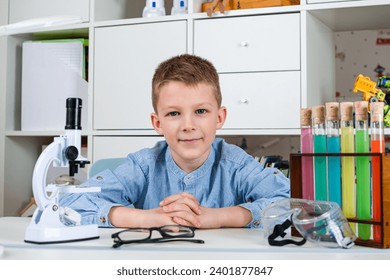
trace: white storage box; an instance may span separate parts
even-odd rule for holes
[[[28,41],[23,43],[22,82],[21,130],[25,131],[52,130],[64,130],[66,119],[66,99],[70,97],[77,97],[82,99],[82,111],[81,122],[82,128],[87,129],[88,87],[88,83],[84,80],[85,72],[85,60],[84,47],[88,41],[84,39],[74,39],[70,40]]]

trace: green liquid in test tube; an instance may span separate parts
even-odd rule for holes
[[[313,145],[314,153],[326,153],[326,141],[325,118],[325,106],[320,105],[312,108],[312,118],[313,140]],[[314,159],[315,190],[315,200],[328,201],[327,178],[326,156],[315,156]]]
[[[356,156],[356,174],[357,214],[357,218],[367,220],[371,219],[371,196],[370,173],[370,160],[369,156]],[[356,153],[368,153],[370,148],[370,144],[368,124],[368,102],[364,101],[357,101],[355,104],[355,127],[356,133],[355,137]],[[367,224],[358,223],[358,235],[360,239],[365,240],[370,239],[371,233],[371,226]]]

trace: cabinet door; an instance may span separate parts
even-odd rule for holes
[[[9,22],[13,23],[25,20],[42,17],[48,17],[66,15],[81,16],[84,22],[89,22],[89,0],[69,0],[65,1],[61,0],[13,0],[9,1],[10,9],[9,18]]]
[[[293,71],[291,72],[278,72],[222,74],[220,76],[221,87],[223,98],[223,103],[227,108],[227,119],[223,129],[274,129],[299,128],[300,92],[300,71]]]
[[[153,147],[157,142],[163,140],[164,138],[159,136],[141,137],[122,137],[124,136],[116,137],[96,136],[93,140],[93,161],[96,162],[97,160],[111,158],[122,157],[126,157],[130,153],[135,152],[143,148]]]
[[[151,103],[151,83],[154,71],[160,62],[175,55],[187,52],[186,21],[176,21],[172,22],[163,22],[110,27],[97,28],[95,33],[94,90],[94,129],[151,129],[150,114],[153,110]]]
[[[279,15],[251,16],[231,18],[220,18],[195,21],[194,36],[194,53],[201,56],[209,59],[215,66],[220,73],[233,72],[264,71],[293,70],[300,70],[300,18],[299,14],[283,14]]]

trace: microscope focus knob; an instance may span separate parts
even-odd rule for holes
[[[78,153],[78,149],[74,146],[68,146],[65,150],[65,156],[68,160],[73,161],[77,159],[79,154]]]

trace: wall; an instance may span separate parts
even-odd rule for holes
[[[353,101],[362,100],[362,93],[353,93],[353,88],[356,77],[360,74],[367,76],[372,80],[376,82],[381,75],[390,76],[390,29],[384,30],[369,30],[357,31],[337,32],[334,34],[336,55],[336,88],[335,99],[340,102],[345,101]],[[390,136],[385,136],[386,147],[390,148]]]
[[[370,79],[376,82],[379,75],[378,70],[380,66],[384,68],[382,74],[386,76],[390,76],[390,30],[365,30],[363,31],[335,32],[336,66],[336,93],[338,101],[353,101],[362,99],[362,93],[353,93],[354,81],[359,74],[370,77]]]

